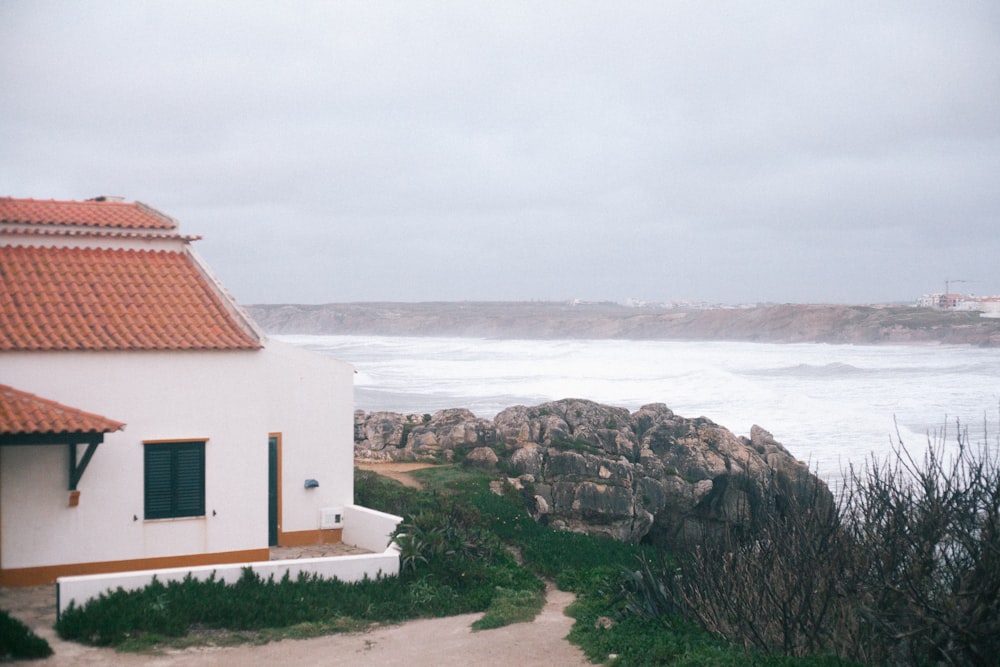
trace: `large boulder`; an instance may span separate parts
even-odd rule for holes
[[[355,458],[365,460],[402,461],[440,460],[452,460],[456,451],[466,451],[479,446],[488,446],[495,440],[493,427],[490,420],[478,418],[468,409],[445,409],[432,414],[404,414],[388,412],[355,411]]]
[[[627,541],[646,539],[667,542],[697,538],[703,531],[728,526],[748,526],[761,504],[778,502],[804,493],[830,495],[825,486],[764,429],[754,425],[749,438],[739,436],[706,418],[689,419],[675,415],[665,404],[649,404],[634,412],[581,399],[566,399],[533,406],[515,406],[500,412],[492,422],[477,417],[467,410],[446,410],[430,415],[357,414],[356,421],[356,453],[359,458],[394,460],[455,460],[458,455],[482,466],[488,448],[511,473],[510,482],[522,489],[536,518],[558,528],[608,536]]]

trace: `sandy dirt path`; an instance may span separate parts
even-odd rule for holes
[[[470,626],[481,614],[468,614],[446,618],[417,620],[398,625],[381,627],[366,632],[335,635],[305,640],[286,640],[259,646],[242,646],[223,648],[199,647],[153,655],[124,654],[59,640],[52,629],[54,606],[36,610],[10,609],[50,643],[56,654],[47,660],[7,663],[43,667],[78,667],[114,664],[162,667],[185,667],[209,665],[315,665],[332,666],[365,665],[420,667],[497,666],[574,666],[590,664],[579,649],[565,639],[573,622],[564,612],[574,595],[549,587],[545,607],[533,622],[517,624],[497,629],[473,632]]]
[[[405,486],[416,488],[422,488],[422,484],[409,474],[412,471],[432,467],[436,464],[412,462],[375,462],[359,461],[355,460],[355,468],[375,472],[381,475],[400,482]]]

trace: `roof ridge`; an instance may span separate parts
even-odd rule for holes
[[[177,230],[178,224],[176,220],[141,202],[128,202],[114,198],[102,197],[85,200],[65,200],[4,197],[0,199],[0,222],[30,225],[73,226],[100,228]]]
[[[179,225],[178,221],[174,218],[140,201],[136,200],[134,204],[137,208],[150,214],[158,217],[169,223],[175,230]]]

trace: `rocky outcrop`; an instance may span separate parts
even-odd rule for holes
[[[433,414],[404,414],[388,412],[371,412],[355,411],[355,456],[365,460],[386,461],[451,460],[456,451],[465,451],[480,446],[487,446],[495,441],[495,431],[490,420],[479,418],[467,409],[447,409]]]
[[[522,492],[534,517],[559,528],[608,536],[633,542],[645,538],[666,542],[694,538],[707,528],[747,524],[762,502],[778,503],[804,493],[828,493],[827,488],[766,431],[754,425],[749,438],[741,437],[703,417],[695,419],[680,417],[663,404],[649,404],[634,412],[581,399],[565,399],[532,407],[514,406],[499,413],[493,421],[478,418],[467,410],[446,410],[430,415],[405,415],[393,413],[356,413],[356,457],[363,459],[400,461],[423,460],[460,460],[476,466],[501,467]]]

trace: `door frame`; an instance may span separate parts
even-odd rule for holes
[[[276,546],[280,545],[282,523],[281,518],[282,514],[281,489],[282,470],[281,433],[269,433],[268,442],[268,546]]]

